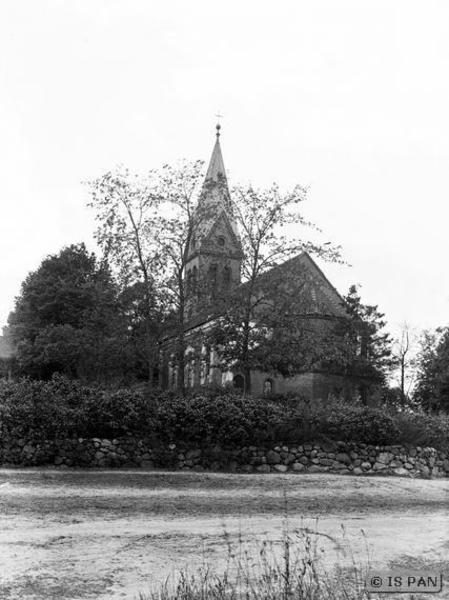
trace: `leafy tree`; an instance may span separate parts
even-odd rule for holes
[[[178,374],[177,380],[178,392],[181,396],[185,396],[185,373],[186,365],[192,358],[186,350],[194,343],[192,333],[187,341],[186,330],[189,319],[188,304],[192,297],[191,283],[185,274],[188,261],[188,254],[192,239],[199,237],[204,220],[210,216],[210,209],[201,201],[213,183],[207,181],[203,183],[203,161],[191,163],[184,162],[176,167],[166,165],[158,175],[154,188],[159,199],[159,209],[155,219],[155,239],[158,255],[158,284],[168,312],[166,322],[167,330],[173,333],[175,342],[171,349],[174,353],[172,364],[176,366]],[[196,282],[194,293],[199,297],[203,294],[202,282]]]
[[[339,260],[339,250],[326,245],[318,245],[300,238],[301,229],[315,227],[304,219],[299,209],[306,196],[306,190],[299,185],[287,192],[282,192],[276,184],[265,190],[239,186],[231,190],[233,214],[240,231],[243,251],[242,272],[243,285],[236,287],[232,293],[224,297],[222,304],[217,312],[223,315],[210,330],[209,339],[221,358],[224,366],[240,369],[244,373],[245,393],[251,394],[251,369],[269,369],[284,373],[289,373],[305,367],[304,356],[311,356],[312,341],[317,332],[315,324],[303,317],[307,310],[304,283],[298,275],[298,266],[292,263],[286,266],[285,262],[305,251],[331,261]],[[292,278],[284,271],[292,267],[294,274]],[[284,265],[282,273],[275,268]],[[287,230],[294,233],[283,233]]]
[[[384,314],[379,311],[377,306],[363,304],[356,285],[351,285],[348,294],[344,297],[349,319],[342,324],[338,334],[343,342],[341,357],[341,361],[346,378],[357,382],[362,400],[366,403],[367,395],[374,386],[382,386],[386,384],[389,374],[397,363],[392,351],[392,339],[389,333],[385,331],[385,325]]]
[[[97,262],[95,255],[88,253],[83,243],[64,248],[59,254],[50,256],[44,260],[36,271],[29,274],[23,283],[20,294],[16,299],[15,310],[9,315],[9,334],[15,346],[19,372],[38,378],[48,378],[55,372],[63,373],[71,377],[89,380],[103,380],[124,373],[132,361],[132,351],[128,342],[127,324],[119,303],[117,289],[106,264]]]
[[[156,343],[162,332],[170,330],[176,339],[175,357],[179,375],[178,384],[181,395],[185,394],[184,373],[186,358],[186,342],[185,338],[187,290],[185,271],[189,243],[202,219],[199,203],[203,162],[191,163],[185,162],[176,167],[166,165],[159,171],[152,169],[145,178],[131,177],[128,171],[107,174],[90,184],[93,198],[90,206],[96,210],[100,225],[95,236],[105,254],[117,269],[122,283],[133,284],[135,291],[140,290],[143,298],[138,311],[143,319],[149,369],[153,369],[158,361]]]
[[[144,178],[131,175],[129,171],[120,169],[114,172],[110,171],[95,180],[88,182],[92,199],[89,205],[96,213],[96,218],[99,223],[95,236],[105,259],[114,267],[121,289],[125,294],[126,298],[130,300],[129,291],[132,287],[133,300],[131,310],[134,336],[141,335],[139,346],[146,364],[147,378],[151,381],[158,361],[157,342],[160,333],[159,328],[161,307],[156,282],[159,262],[155,240],[155,214],[158,210],[159,202],[154,183],[158,178],[158,174],[152,171]],[[135,321],[138,313],[140,320],[139,324]]]
[[[316,293],[321,284],[301,262],[300,256],[261,275],[260,280],[256,282],[248,331],[245,327],[245,319],[246,283],[237,289],[224,303],[223,316],[219,317],[215,326],[211,329],[210,338],[223,360],[223,367],[244,370],[246,365],[248,369],[275,373],[288,377],[317,368],[323,369],[339,358],[339,352],[334,339],[335,320],[325,313],[324,307],[319,307],[316,298]],[[245,341],[248,340],[249,352],[245,353]]]
[[[435,331],[425,331],[420,341],[420,349],[417,359],[418,364],[417,383],[414,393],[414,398],[426,411],[436,411],[443,410],[449,413],[449,327],[439,328]]]
[[[128,341],[132,348],[133,358],[132,372],[135,378],[141,380],[147,380],[151,385],[157,372],[155,368],[157,360],[157,339],[160,331],[161,309],[158,301],[158,306],[153,306],[149,316],[146,292],[146,287],[143,281],[137,281],[127,286],[121,286],[118,297],[123,316],[127,324],[127,335]]]

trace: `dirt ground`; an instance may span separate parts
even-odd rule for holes
[[[211,562],[219,569],[224,566],[228,549],[244,545],[248,549],[268,538],[275,546],[282,538],[286,514],[289,531],[303,540],[306,534],[313,540],[322,559],[330,568],[338,561],[342,564],[354,560],[380,568],[426,569],[445,572],[445,593],[430,597],[449,597],[449,577],[447,562],[449,551],[449,481],[371,477],[348,477],[322,474],[258,475],[170,472],[4,469],[0,473],[0,599],[102,599],[134,598],[187,565],[191,571],[205,562]]]

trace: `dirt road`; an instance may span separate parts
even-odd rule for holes
[[[268,537],[274,544],[282,538],[284,512],[292,535],[312,537],[325,562],[331,567],[336,561],[357,560],[365,564],[370,554],[372,566],[445,569],[449,551],[448,481],[381,478],[361,478],[324,475],[245,475],[129,471],[11,470],[0,470],[0,597],[7,599],[101,599],[132,598],[185,565],[192,569],[206,561],[213,561],[218,568],[224,564],[228,549],[244,543],[250,547]]]

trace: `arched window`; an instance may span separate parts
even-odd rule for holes
[[[217,282],[217,276],[218,268],[216,264],[212,264],[209,268],[209,282],[210,288],[213,294],[216,290]]]
[[[195,382],[194,362],[190,362],[186,367],[186,372],[187,378],[186,385],[189,387],[193,387]]]
[[[167,389],[169,384],[169,375],[170,367],[169,362],[166,356],[163,355],[161,361],[162,365],[161,370],[161,378],[160,382],[162,389]]]
[[[241,375],[236,375],[233,379],[233,384],[235,388],[240,390],[244,390],[244,377]]]
[[[170,378],[170,383],[172,388],[176,387],[177,383],[177,373],[178,369],[177,366],[174,361],[174,356],[172,355],[169,367],[171,377]]]
[[[263,395],[265,396],[269,396],[272,392],[273,394],[274,384],[274,383],[272,379],[267,379],[264,381],[263,388]]]
[[[224,267],[222,276],[223,278],[223,285],[226,289],[227,288],[230,286],[231,280],[231,276],[232,274],[231,269],[229,266],[225,266],[227,267]]]

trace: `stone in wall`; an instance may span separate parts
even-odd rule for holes
[[[173,444],[153,448],[149,439],[135,439],[131,436],[111,440],[96,438],[91,439],[75,438],[60,440],[44,440],[32,437],[0,440],[0,456],[2,465],[22,466],[53,465],[63,467],[88,467],[99,468],[118,467],[151,469],[156,468],[191,470],[195,471],[208,470],[248,473],[252,472],[267,473],[317,473],[326,472],[359,475],[390,475],[406,477],[449,477],[449,457],[447,453],[430,448],[398,446],[385,447],[343,442],[294,444],[279,443],[269,447],[246,446],[241,448],[222,448],[216,445],[209,448],[202,448]]]

